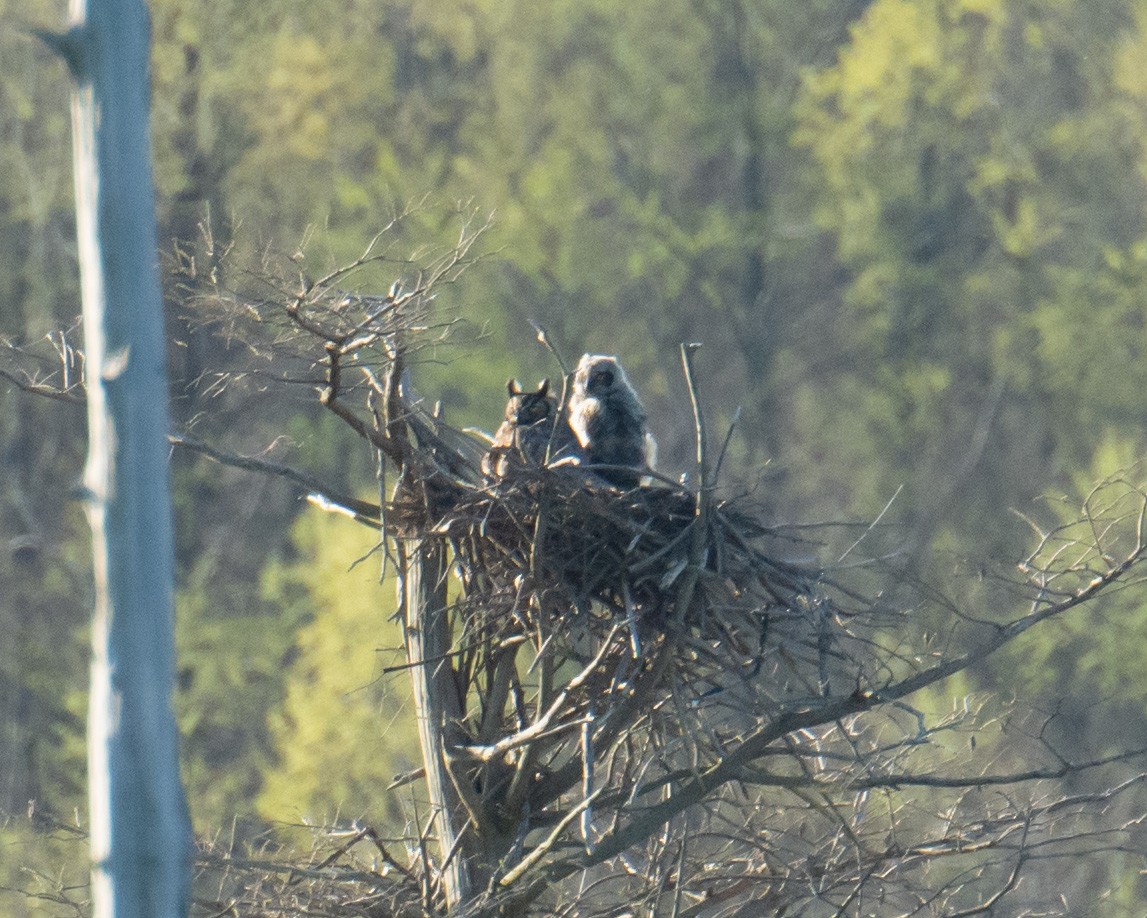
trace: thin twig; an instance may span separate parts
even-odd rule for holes
[[[359,521],[370,520],[377,527],[380,516],[380,510],[378,505],[351,497],[331,489],[315,477],[290,466],[261,459],[227,452],[182,434],[170,434],[167,441],[173,445],[197,453],[227,466],[285,479],[298,485],[308,493],[316,495],[323,502],[351,512]]]

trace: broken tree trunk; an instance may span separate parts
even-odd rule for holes
[[[398,542],[400,570],[398,588],[408,663],[411,669],[413,698],[425,771],[426,785],[437,836],[444,897],[450,912],[470,900],[472,894],[468,858],[461,841],[465,820],[458,793],[451,783],[444,755],[447,745],[447,732],[461,717],[450,661],[450,640],[446,588],[446,574],[442,546],[432,539],[413,539]]]

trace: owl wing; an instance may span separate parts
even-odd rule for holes
[[[519,429],[517,433],[517,447],[526,463],[532,465],[539,465],[544,462],[550,443],[551,422],[543,421]]]
[[[569,427],[582,448],[588,449],[600,427],[600,417],[602,405],[598,399],[586,396],[577,397],[576,393],[570,404],[569,415]]]
[[[545,464],[548,456],[548,464],[552,465],[560,460],[581,459],[583,451],[576,436],[564,418],[545,420],[519,432],[521,452],[531,464]]]

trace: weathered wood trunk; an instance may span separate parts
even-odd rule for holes
[[[451,641],[448,618],[445,564],[441,545],[431,539],[411,539],[399,542],[399,601],[402,608],[407,660],[411,668],[413,697],[420,738],[428,797],[434,812],[436,834],[442,859],[450,858],[444,869],[442,878],[447,905],[451,912],[470,900],[472,893],[468,853],[460,838],[466,823],[458,793],[451,782],[444,756],[450,724],[457,724],[461,717],[457,687],[454,683],[449,654]]]
[[[141,0],[73,0],[73,29],[55,42],[72,68],[77,230],[81,265],[90,446],[85,475],[96,579],[89,729],[89,775],[94,914],[99,918],[165,918],[187,913],[190,881],[190,832],[178,767],[176,730],[169,699],[173,682],[172,539],[168,464],[165,354],[149,144],[149,27],[147,11]]]

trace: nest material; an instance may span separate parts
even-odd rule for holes
[[[599,677],[586,680],[586,696],[615,689],[620,674],[641,665],[670,633],[678,646],[678,677],[692,683],[693,697],[704,697],[769,670],[765,694],[772,702],[824,693],[833,674],[848,668],[845,599],[818,568],[782,560],[775,551],[782,538],[759,519],[747,497],[701,505],[697,493],[680,486],[655,485],[621,491],[581,466],[518,467],[498,480],[483,480],[472,449],[443,449],[443,426],[438,427],[436,455],[450,454],[428,482],[429,501],[404,500],[395,506],[399,528],[408,531],[416,521],[449,546],[461,589],[456,605],[465,635],[460,646],[491,648],[543,633],[550,636],[562,658],[581,666],[600,653]]]

